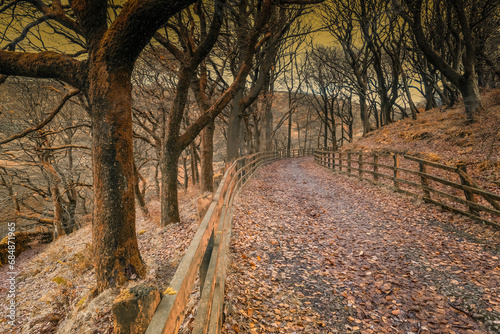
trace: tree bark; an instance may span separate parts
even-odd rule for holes
[[[68,234],[72,233],[75,229],[81,227],[81,225],[76,222],[75,218],[75,214],[77,205],[77,202],[76,191],[73,196],[73,193],[69,199],[69,203],[65,208],[63,212],[62,221],[63,228],[66,234]],[[74,192],[74,189],[69,190]]]
[[[332,146],[332,150],[336,151],[338,147],[337,146],[337,140],[336,123],[335,116],[333,110],[334,106],[333,105],[333,100],[332,100],[330,109],[331,115],[331,128]]]
[[[272,142],[273,124],[272,101],[273,95],[274,85],[270,85],[270,88],[265,91],[264,95],[265,113],[264,111],[265,119],[265,150],[269,152],[272,150]]]
[[[241,86],[237,92],[233,99],[229,116],[228,122],[226,156],[227,154],[227,162],[230,162],[234,159],[239,156],[239,144],[241,124],[241,108],[240,103],[243,98],[244,90]]]
[[[63,228],[62,223],[63,209],[61,201],[61,196],[59,188],[59,184],[61,180],[60,176],[50,162],[51,158],[48,153],[45,152],[39,155],[43,166],[48,171],[49,175],[50,186],[49,187],[51,195],[54,208],[53,207],[53,211],[54,216],[53,221],[54,231],[53,236],[54,240],[66,234]],[[44,138],[44,143],[47,143],[47,138]]]
[[[460,83],[458,87],[463,97],[466,114],[467,121],[470,122],[474,120],[474,114],[482,107],[482,103],[477,79],[475,72],[473,71],[463,78]]]
[[[293,110],[294,109],[290,108],[289,117],[288,116],[287,134],[287,152],[290,153],[291,149],[291,142],[292,122]]]
[[[362,91],[362,92],[358,94],[360,107],[360,117],[362,122],[363,128],[363,135],[365,135],[370,132],[370,125],[368,111],[366,97],[366,90]]]
[[[327,149],[328,145],[328,123],[329,119],[328,114],[328,108],[327,101],[324,101],[324,118],[325,116],[324,123],[324,133],[323,148],[326,149]],[[326,97],[326,94],[325,95]]]
[[[93,141],[92,146],[95,203],[94,208],[94,217],[92,225],[94,255],[98,288],[100,292],[106,288],[124,284],[128,280],[145,274],[146,268],[140,255],[136,237],[134,191],[135,179],[133,165],[133,150],[130,69],[116,69],[112,70],[102,61],[96,60],[91,68],[90,83],[90,96],[92,112],[92,123]]]
[[[190,66],[183,66],[179,71],[175,97],[169,115],[164,114],[162,120],[162,128],[164,132],[161,138],[161,159],[160,164],[162,184],[161,191],[161,226],[165,226],[172,223],[176,223],[180,221],[177,189],[178,179],[178,160],[182,152],[190,143],[190,142],[185,145],[181,145],[179,137],[181,125],[187,100],[191,77],[194,72],[194,68]],[[192,166],[194,161],[191,161]]]
[[[139,185],[139,181],[141,177],[137,168],[134,163],[134,172],[135,178],[134,185],[134,189],[137,200],[138,203],[143,216],[146,221],[151,221],[151,217],[143,194],[140,189]]]
[[[196,146],[194,140],[190,145],[190,152],[191,168],[192,182],[193,186],[197,185],[198,183],[198,170],[197,161]]]
[[[54,227],[54,240],[66,234],[63,228],[62,227],[62,210],[63,212],[62,205],[60,199],[60,194],[59,187],[57,182],[53,182],[52,187],[51,185],[52,198],[54,206],[54,217],[53,221]]]
[[[188,188],[189,177],[187,165],[187,156],[184,156],[182,160],[183,164],[184,178],[183,186],[185,190]]]
[[[202,193],[207,192],[213,192],[214,190],[213,177],[214,173],[213,168],[213,153],[214,151],[213,138],[215,130],[215,124],[213,120],[204,128],[201,134],[201,174],[201,181],[200,179]]]
[[[180,221],[177,186],[178,182],[178,161],[181,152],[168,142],[162,147],[161,170],[162,177],[161,198],[161,225],[165,226],[172,223],[176,223]]]
[[[261,130],[260,119],[260,115],[256,114],[255,113],[253,118],[254,124],[255,133],[254,138],[254,144],[255,152],[260,152],[261,150]]]
[[[436,103],[434,95],[434,87],[435,79],[427,68],[430,66],[427,61],[428,60],[424,60],[424,65],[426,69],[421,70],[422,84],[423,82],[424,88],[424,95],[426,102],[425,110],[427,111],[432,109],[436,107]]]
[[[403,83],[404,90],[407,96],[409,106],[410,106],[411,115],[413,120],[416,120],[418,111],[413,101],[412,95],[408,84],[408,79],[405,71],[401,70],[402,79]]]
[[[443,104],[444,104],[449,108],[453,107],[456,103],[458,98],[458,95],[457,88],[450,84],[442,74],[441,76],[441,82],[443,87],[442,91],[439,87],[435,88],[436,92],[439,94],[442,100]],[[437,84],[434,85],[437,86]]]

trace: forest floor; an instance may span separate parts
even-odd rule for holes
[[[315,164],[310,158],[284,160],[262,168],[241,192],[235,211],[231,249],[231,264],[227,280],[224,331],[228,333],[435,333],[500,333],[500,231],[477,223],[467,218],[446,212],[437,207],[326,169]]]
[[[122,289],[108,289],[96,297],[95,288],[96,284],[91,251],[91,226],[90,219],[84,226],[70,235],[63,236],[49,245],[33,244],[31,249],[19,255],[16,260],[16,269],[19,273],[16,278],[16,327],[9,326],[6,319],[0,318],[0,333],[19,334],[108,334],[113,333],[113,323],[111,305]],[[160,216],[160,202],[152,199],[148,205],[153,221],[144,220],[138,209],[136,229],[141,255],[148,268],[147,278],[130,281],[123,289],[143,283],[155,285],[162,291],[166,288],[192,239],[198,227],[197,220],[196,200],[200,191],[190,188],[187,192],[179,191],[180,199],[181,222],[164,227],[158,227]],[[7,315],[6,304],[8,290],[7,279],[8,266],[0,267],[0,314]]]
[[[314,164],[311,159],[281,161],[263,168],[242,192],[235,214],[234,233],[231,247],[233,260],[228,278],[225,332],[230,333],[479,333],[500,333],[500,235],[498,231],[430,205],[343,175],[337,175]],[[75,334],[113,333],[111,305],[121,289],[111,289],[95,297],[95,277],[92,265],[90,218],[83,228],[48,245],[35,245],[16,259],[17,279],[17,326],[11,328],[4,319],[0,319],[0,333]],[[437,109],[419,114],[417,121],[401,120],[368,135],[343,149],[390,151],[415,154],[445,164],[467,163],[469,174],[488,190],[495,192],[500,188],[500,91],[485,98],[486,109],[478,115],[478,122],[466,125],[462,108]],[[128,287],[144,282],[156,285],[162,292],[173,275],[196,230],[196,199],[200,194],[192,190],[181,194],[181,223],[159,229],[159,202],[154,200],[148,203],[154,222],[147,222],[138,214],[136,230],[141,254],[148,267],[148,276],[143,280],[130,281]],[[7,266],[0,268],[0,300],[7,300]],[[1,303],[0,312],[6,315],[6,303]]]

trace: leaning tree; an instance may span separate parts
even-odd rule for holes
[[[135,229],[133,147],[131,101],[131,75],[136,59],[154,34],[173,15],[195,1],[130,0],[121,6],[114,6],[115,11],[110,10],[108,0],[74,0],[65,5],[59,0],[46,1],[38,0],[14,0],[3,2],[0,11],[0,22],[4,37],[0,52],[0,74],[41,78],[52,78],[63,81],[85,94],[89,101],[92,126],[92,149],[95,202],[92,230],[93,234],[93,246],[98,290],[122,284],[132,277],[144,275],[146,268],[140,256]],[[50,47],[51,39],[66,45],[71,54]]]

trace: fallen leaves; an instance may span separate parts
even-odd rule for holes
[[[168,287],[163,293],[163,295],[173,295],[177,294],[177,291],[176,291],[170,287]]]
[[[496,330],[495,321],[500,321],[499,302],[500,273],[498,269],[498,256],[483,249],[478,234],[473,239],[448,232],[439,226],[450,225],[450,215],[430,206],[415,205],[412,201],[398,195],[346,177],[335,175],[305,159],[276,162],[272,167],[264,167],[258,175],[241,193],[235,214],[232,244],[232,263],[227,280],[224,332],[229,333],[396,333],[483,333]],[[458,218],[452,221],[463,223],[464,219]]]
[[[55,277],[51,280],[54,282],[58,285],[67,285],[68,283],[64,278],[57,276],[59,277]]]
[[[13,328],[5,321],[0,321],[0,333],[56,333],[87,333],[102,334],[112,332],[113,324],[111,313],[111,306],[115,296],[110,289],[98,296],[93,289],[96,283],[93,265],[90,223],[69,235],[63,236],[53,243],[44,247],[37,246],[21,254],[16,261],[16,270],[19,274],[16,278],[17,325]],[[180,201],[182,219],[182,223],[172,225],[167,228],[158,228],[150,222],[139,218],[137,223],[138,239],[141,254],[148,267],[147,282],[157,286],[163,291],[173,275],[178,264],[196,231],[196,196],[186,196]],[[1,267],[0,272],[0,299],[4,301],[8,290],[3,290],[7,267]],[[159,219],[160,202],[154,201],[148,204],[153,217]],[[6,304],[0,306],[0,312],[4,311]]]

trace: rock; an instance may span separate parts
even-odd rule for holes
[[[145,332],[161,299],[159,289],[150,285],[141,284],[131,288],[123,290],[113,303],[112,310],[114,322],[114,334],[141,334]]]
[[[0,241],[0,268],[8,262],[9,258],[9,239],[11,243],[10,246],[15,248],[15,257],[19,256],[22,252],[29,248],[30,237],[25,233],[19,232],[15,232],[13,237],[9,238],[9,235]]]

